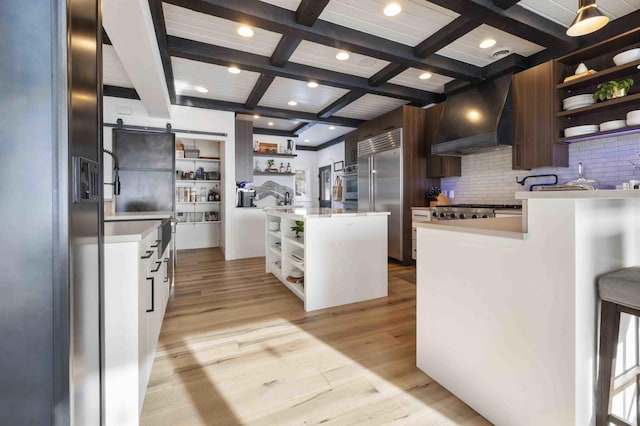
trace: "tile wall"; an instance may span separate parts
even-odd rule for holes
[[[634,134],[571,144],[569,148],[569,168],[554,168],[548,167],[530,170],[512,170],[512,147],[505,147],[497,150],[462,157],[462,177],[442,178],[441,187],[447,194],[454,193],[453,203],[515,203],[514,193],[528,189],[530,183],[546,183],[545,179],[527,180],[526,188],[516,183],[516,179],[535,174],[558,174],[559,183],[565,183],[577,178],[577,163],[583,162],[585,178],[596,180],[605,187],[613,188],[630,179],[640,179],[640,135]]]

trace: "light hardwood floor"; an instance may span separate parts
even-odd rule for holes
[[[415,268],[389,264],[389,296],[381,299],[313,312],[305,313],[301,302],[275,278],[264,272],[264,257],[225,262],[219,249],[180,251],[174,294],[169,302],[141,418],[141,425],[291,425],[314,424],[355,425],[363,424],[430,425],[488,425],[486,420],[415,367],[415,284]]]

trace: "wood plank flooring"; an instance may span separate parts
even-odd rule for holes
[[[348,425],[489,425],[486,420],[415,367],[415,285],[411,282],[416,268],[389,264],[389,297],[308,313],[304,312],[302,302],[272,276],[264,272],[264,257],[225,262],[219,249],[180,251],[174,295],[169,301],[141,418],[141,425],[292,425],[313,424]]]

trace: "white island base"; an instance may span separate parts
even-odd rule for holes
[[[271,273],[304,302],[305,312],[388,296],[387,257],[387,222],[389,213],[377,213],[347,211],[336,209],[266,209],[266,272]],[[304,231],[300,237],[296,238],[295,232],[291,230],[296,220],[304,222]],[[273,232],[268,225],[273,222],[279,223],[279,229]],[[297,282],[292,275],[296,276],[304,273],[304,282]]]
[[[516,197],[525,199],[525,213],[518,233],[512,220],[488,219],[473,221],[454,221],[417,224],[417,366],[496,425],[523,426],[594,426],[594,406],[598,312],[596,280],[601,274],[640,264],[640,191],[604,191],[578,191],[518,193]]]

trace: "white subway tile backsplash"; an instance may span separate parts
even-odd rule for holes
[[[454,203],[515,203],[515,192],[527,190],[530,184],[551,182],[552,178],[528,179],[525,188],[516,182],[516,178],[521,179],[528,175],[541,174],[557,174],[559,183],[565,183],[577,178],[577,163],[583,162],[585,178],[597,180],[601,186],[613,188],[630,179],[640,179],[640,135],[634,134],[575,143],[569,146],[569,167],[565,168],[546,167],[527,171],[512,171],[512,147],[504,147],[496,150],[462,157],[462,177],[443,178],[441,184],[443,190],[448,192],[454,189],[455,195]]]

